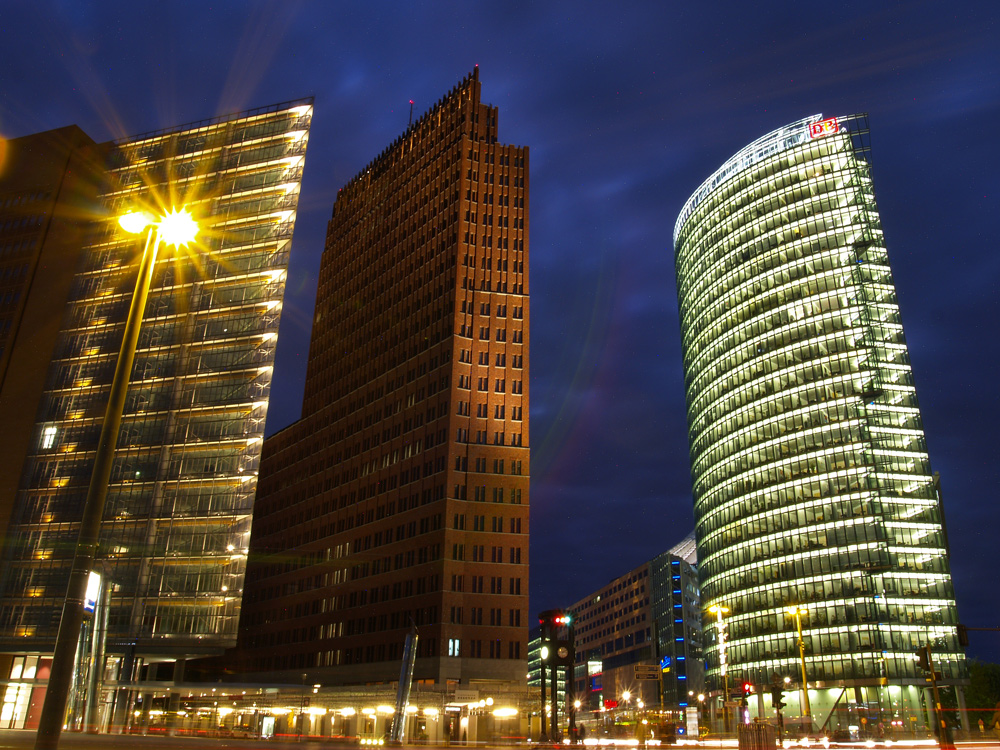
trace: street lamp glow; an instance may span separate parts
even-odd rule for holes
[[[188,209],[172,209],[169,213],[162,217],[158,223],[158,231],[163,242],[167,245],[182,247],[193,241],[198,231],[198,225]]]
[[[626,690],[622,692],[622,697],[626,702],[630,700],[631,696],[630,690]]]
[[[150,213],[141,210],[131,211],[119,217],[119,224],[125,231],[137,235],[149,227],[156,227],[160,241],[169,246],[183,247],[194,239],[200,228],[187,208],[174,209],[158,219]]]
[[[119,225],[127,232],[134,234],[140,233],[147,227],[155,223],[155,218],[149,213],[142,211],[131,211],[119,217]]]

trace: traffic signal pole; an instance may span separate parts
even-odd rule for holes
[[[945,750],[954,750],[955,746],[951,734],[950,729],[943,714],[937,682],[938,673],[935,671],[931,647],[929,643],[921,649],[926,658],[927,671],[929,671],[928,679],[931,683],[936,718],[938,727],[937,732],[941,748]]]

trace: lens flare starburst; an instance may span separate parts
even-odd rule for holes
[[[182,248],[193,241],[198,232],[199,228],[191,213],[186,209],[172,209],[158,221],[158,231],[161,239],[165,244]]]

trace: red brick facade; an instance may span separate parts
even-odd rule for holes
[[[438,683],[484,679],[525,681],[528,614],[529,446],[528,149],[497,144],[497,109],[480,103],[480,83],[476,72],[464,79],[341,190],[334,205],[321,266],[302,418],[264,443],[241,628],[242,669],[254,673],[281,673],[330,685],[397,680],[404,640],[412,621],[420,633],[415,679]]]

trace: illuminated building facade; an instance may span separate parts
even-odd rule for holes
[[[574,613],[576,651],[575,690],[585,712],[625,707],[622,696],[628,690],[632,708],[640,699],[649,707],[662,707],[674,711],[685,708],[689,702],[689,693],[699,693],[703,688],[704,664],[701,657],[701,612],[694,540],[692,536],[652,560],[617,578],[567,609]],[[635,665],[656,665],[660,672],[660,681],[635,679]]]
[[[3,489],[14,493],[0,588],[0,648],[12,661],[9,674],[44,676],[56,633],[100,429],[144,240],[120,231],[116,217],[137,206],[161,211],[186,204],[202,227],[193,247],[172,254],[161,250],[147,304],[107,496],[98,567],[111,585],[107,610],[107,674],[128,682],[144,664],[218,653],[235,644],[257,474],[289,252],[312,109],[312,100],[299,100],[92,147],[91,157],[101,165],[102,175],[87,226],[76,236],[78,258],[65,305],[50,312],[62,322],[42,366],[30,374],[44,385],[39,401],[22,405],[35,416],[25,434],[2,437],[9,445],[28,440],[19,485]],[[43,242],[65,242],[66,234],[50,230]],[[8,369],[26,375],[15,350]],[[13,398],[5,380],[3,399]]]
[[[693,533],[680,543],[649,562],[651,601],[651,612],[656,628],[657,651],[661,673],[661,687],[664,705],[669,708],[684,708],[690,705],[697,705],[694,697],[704,691],[704,662],[702,652],[702,627],[701,602],[695,541]]]
[[[836,710],[878,705],[883,712],[875,723],[903,721],[904,705],[916,706],[923,679],[913,658],[916,648],[931,642],[938,670],[952,683],[965,677],[940,496],[929,462],[905,339],[872,185],[869,131],[866,115],[835,118],[809,117],[766,135],[732,157],[692,195],[678,218],[674,232],[702,600],[724,618],[729,685],[744,679],[767,685],[774,675],[797,677],[801,669],[793,609],[802,608],[805,671],[817,705],[833,706],[845,686],[856,689]],[[718,615],[706,648],[709,678],[721,688]]]
[[[251,545],[252,559],[241,626],[241,672],[279,679],[306,679],[327,685],[398,681],[404,640],[413,625],[420,631],[414,680],[444,688],[482,679],[524,683],[527,655],[529,436],[528,149],[497,143],[497,108],[481,103],[477,71],[458,84],[337,193],[322,259],[301,420],[266,440]]]

